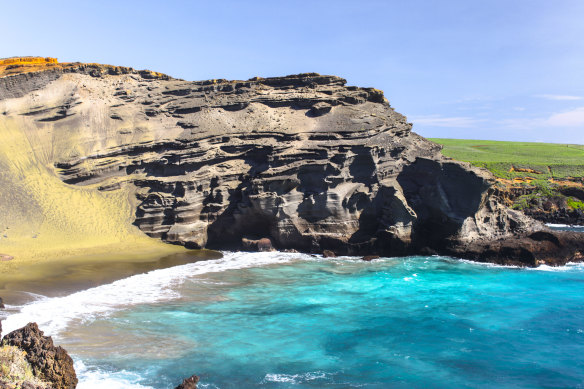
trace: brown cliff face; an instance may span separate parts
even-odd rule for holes
[[[26,126],[52,132],[60,150],[52,161],[61,179],[68,184],[112,192],[129,185],[135,186],[136,208],[135,224],[147,235],[194,248],[240,249],[242,238],[269,238],[276,248],[318,252],[328,248],[338,254],[380,253],[388,256],[416,253],[470,254],[473,259],[490,260],[474,254],[471,247],[530,233],[542,225],[500,204],[493,195],[493,178],[488,172],[442,157],[439,146],[415,134],[406,118],[392,109],[380,90],[346,86],[343,78],[312,73],[244,81],[215,80],[188,82],[153,73],[124,68],[77,64],[73,66],[0,78],[0,102],[6,100],[3,116],[18,117]],[[558,263],[572,259],[579,249],[569,248]],[[511,255],[505,262],[517,261],[530,265],[536,264]]]

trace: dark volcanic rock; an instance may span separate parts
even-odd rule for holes
[[[240,249],[245,236],[266,237],[274,247],[316,253],[330,250],[339,255],[376,253],[389,256],[428,253],[466,255],[465,249],[481,260],[494,260],[492,255],[477,256],[479,251],[508,240],[519,250],[489,249],[514,261],[529,264],[520,248],[530,251],[544,250],[543,244],[522,238],[545,227],[520,212],[509,209],[495,196],[494,179],[487,171],[442,157],[439,146],[413,133],[411,124],[391,107],[379,89],[346,86],[343,78],[312,73],[243,81],[212,80],[197,82],[180,81],[159,74],[138,72],[128,68],[91,66],[79,64],[57,71],[57,80],[41,71],[0,83],[0,99],[48,90],[51,106],[21,106],[19,118],[32,127],[51,125],[55,139],[65,139],[74,128],[78,144],[74,151],[53,162],[62,180],[70,185],[90,185],[104,191],[117,190],[128,183],[135,187],[136,212],[135,225],[150,236],[192,248]],[[555,232],[564,248],[556,252],[558,263],[577,256],[577,240]],[[51,88],[59,88],[63,100],[57,103]],[[552,251],[537,260],[551,261]]]
[[[324,250],[322,254],[324,258],[335,258],[336,256],[336,254],[331,250]]]
[[[30,323],[26,326],[7,334],[2,341],[2,345],[9,345],[17,347],[26,352],[26,358],[32,367],[34,375],[44,381],[49,383],[56,389],[71,389],[75,388],[78,382],[71,358],[63,348],[54,346],[51,337],[43,336],[36,323]]]
[[[197,384],[199,381],[199,377],[195,375],[191,376],[191,377],[184,379],[182,383],[175,388],[176,389],[197,389]]]
[[[541,230],[528,235],[487,241],[474,241],[464,244],[454,245],[449,248],[451,255],[462,257],[478,261],[510,265],[527,266],[532,267],[544,264],[555,266],[560,266],[570,262],[582,262],[584,258],[584,241],[582,233],[566,232],[561,233]]]
[[[380,258],[379,256],[375,255],[368,255],[361,258],[363,259],[361,260],[366,261],[372,261],[372,260]]]

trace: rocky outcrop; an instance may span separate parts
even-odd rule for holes
[[[498,194],[506,204],[514,208],[519,209],[527,215],[537,220],[547,223],[573,225],[584,225],[584,210],[581,205],[584,200],[584,190],[581,183],[573,182],[569,186],[552,183],[549,187],[541,188],[537,186],[509,186],[498,189]]]
[[[199,377],[195,375],[191,376],[191,377],[184,379],[182,383],[175,388],[176,389],[197,389],[197,385],[199,381]]]
[[[312,73],[243,81],[214,80],[189,82],[122,68],[80,64],[10,77],[25,77],[10,87],[0,85],[0,101],[11,99],[4,116],[15,117],[40,131],[52,130],[54,139],[75,138],[76,146],[57,155],[52,162],[64,183],[107,192],[130,186],[135,187],[135,225],[152,237],[193,248],[242,249],[244,242],[267,238],[275,248],[321,253],[328,249],[338,255],[355,254],[400,255],[420,253],[465,254],[464,249],[485,247],[495,240],[524,247],[519,238],[545,228],[541,224],[503,205],[494,194],[492,175],[486,171],[442,157],[439,146],[415,134],[406,118],[392,109],[380,90],[347,86],[343,78]],[[566,237],[566,254],[546,258],[560,264],[574,257],[578,249]],[[45,103],[27,103],[31,91],[42,97],[50,94]],[[525,250],[539,250],[539,245],[528,245]]]
[[[572,232],[559,233],[547,230],[540,230],[524,236],[523,235],[490,241],[482,240],[455,244],[448,248],[450,255],[482,262],[496,263],[504,265],[525,266],[533,267],[545,264],[550,265],[563,265],[569,262],[582,262],[584,258],[584,245],[582,233]]]
[[[78,382],[71,358],[61,346],[55,347],[51,337],[44,336],[42,331],[40,331],[36,323],[30,323],[26,326],[7,334],[2,340],[2,346],[13,346],[18,348],[26,353],[26,358],[33,370],[34,375],[43,381],[49,383],[55,389],[74,389]]]

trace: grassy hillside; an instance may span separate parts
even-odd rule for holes
[[[511,204],[514,208],[543,213],[564,209],[571,210],[584,210],[584,199],[581,195],[584,182],[584,145],[522,142],[489,141],[433,138],[432,141],[443,145],[443,154],[454,159],[469,162],[476,166],[488,169],[498,178],[500,186],[509,190],[510,194]],[[530,189],[530,193],[517,196],[513,195],[513,189]]]
[[[487,168],[500,178],[512,180],[517,178],[529,181],[534,180],[578,180],[584,178],[584,145],[522,142],[488,141],[435,138],[431,141],[444,145],[443,154],[454,159],[471,162],[473,165]]]

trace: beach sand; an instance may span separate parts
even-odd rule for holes
[[[12,272],[0,273],[0,294],[3,298],[5,303],[11,305],[20,305],[35,299],[37,295],[51,297],[62,296],[125,278],[133,275],[208,259],[216,259],[222,257],[221,253],[208,250],[186,250],[178,246],[161,244],[157,247],[139,248],[133,250],[55,258],[40,262],[26,261],[20,263],[16,262]]]

